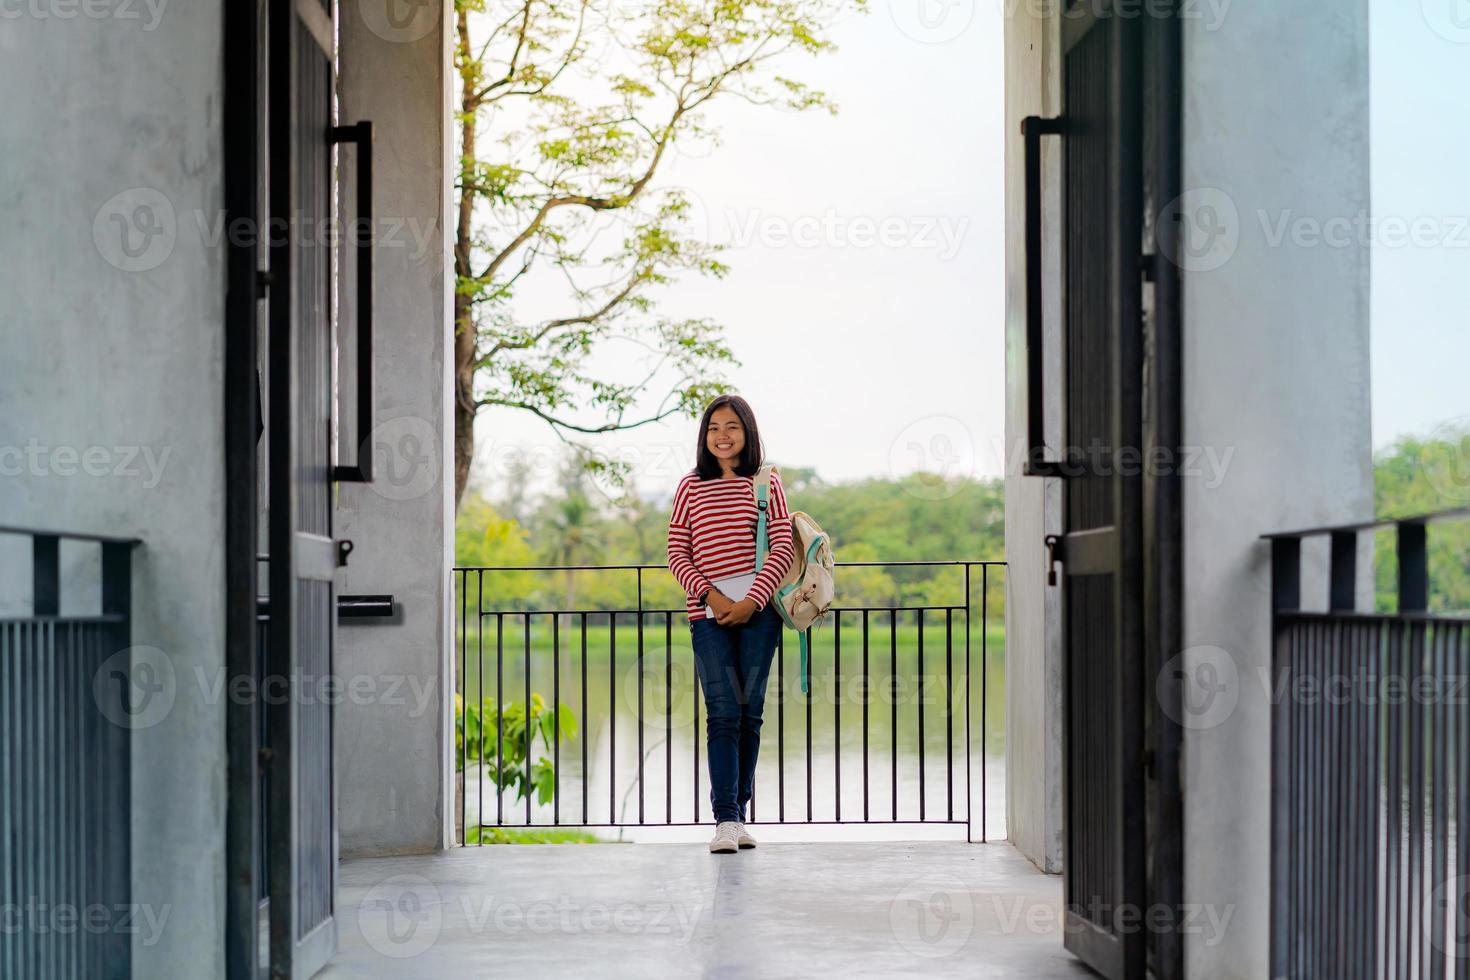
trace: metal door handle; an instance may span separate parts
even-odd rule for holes
[[[358,452],[355,465],[337,465],[332,468],[332,479],[339,482],[372,483],[374,451],[370,443],[373,424],[373,298],[374,294],[373,157],[374,130],[372,121],[360,121],[350,126],[336,126],[331,129],[330,139],[333,144],[351,143],[356,145],[357,216],[359,228],[352,237],[357,258],[356,305],[358,334],[357,357],[357,418]]]
[[[1062,135],[1063,129],[1062,119],[1028,116],[1022,120],[1021,128],[1024,139],[1027,383],[1027,453],[1023,468],[1023,476],[1063,476],[1059,462],[1044,458],[1044,425],[1043,302],[1042,283],[1040,138],[1044,135]]]

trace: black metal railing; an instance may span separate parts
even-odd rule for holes
[[[703,773],[701,707],[682,595],[664,565],[456,566],[459,813],[463,843],[474,843],[486,828],[560,827],[585,828],[685,827],[710,822]],[[1004,561],[839,562],[839,576],[874,567],[913,577],[951,569],[953,599],[897,605],[834,605],[825,623],[810,631],[810,687],[803,695],[795,676],[797,658],[783,629],[767,692],[760,768],[750,811],[752,824],[965,824],[967,839],[985,839],[989,671],[982,668],[972,686],[972,633],[982,664],[1004,670],[1004,639],[987,639],[1002,617]],[[496,601],[495,576],[590,572],[631,576],[633,605]],[[515,774],[503,772],[515,738],[525,739],[520,719],[538,697],[543,700],[544,750],[515,744]],[[535,785],[538,756],[550,762],[550,791],[543,797],[504,790],[514,781]],[[563,710],[578,720],[576,736],[564,736]],[[978,784],[971,775],[973,748],[978,749]],[[662,590],[663,603],[650,603],[651,586]]]
[[[80,976],[106,978],[131,976],[130,733],[129,664],[114,660],[130,646],[131,562],[135,539],[0,527],[0,535],[28,537],[31,543],[32,605],[30,615],[0,615],[0,913],[0,977]],[[61,561],[63,540],[100,548],[100,610],[95,615],[63,611]]]
[[[1456,511],[1435,515],[1270,535],[1274,648],[1272,687],[1271,953],[1273,977],[1353,977],[1437,978],[1465,976],[1467,888],[1470,880],[1470,718],[1464,690],[1470,659],[1470,617],[1431,610],[1428,539],[1433,523],[1470,515]],[[1396,536],[1396,611],[1358,610],[1360,534],[1388,530]],[[1302,602],[1303,541],[1326,537],[1329,543],[1326,611],[1306,611]]]

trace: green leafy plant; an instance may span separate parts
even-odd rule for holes
[[[552,801],[555,784],[555,770],[552,760],[537,750],[538,742],[542,750],[549,751],[559,729],[561,740],[570,741],[576,737],[577,723],[574,713],[563,704],[553,711],[538,693],[532,692],[529,715],[524,702],[508,702],[498,708],[494,699],[484,699],[479,706],[471,704],[466,708],[462,694],[456,693],[456,768],[477,763],[482,764],[489,779],[502,791],[513,788],[517,800],[523,800],[534,791],[537,803],[544,805]],[[528,757],[530,761],[529,780],[527,769]]]

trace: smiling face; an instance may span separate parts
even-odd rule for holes
[[[738,461],[745,445],[745,433],[743,425],[734,410],[727,406],[722,406],[711,413],[705,435],[706,445],[709,451],[720,461],[728,473]]]

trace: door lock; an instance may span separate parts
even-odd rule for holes
[[[1044,542],[1048,552],[1047,568],[1048,566],[1047,581],[1049,586],[1056,586],[1058,582],[1056,566],[1059,561],[1065,563],[1065,548],[1064,541],[1061,535],[1052,534],[1045,536]]]
[[[337,541],[337,567],[341,568],[347,566],[348,562],[348,557],[354,548],[353,542],[348,539],[342,539]]]

